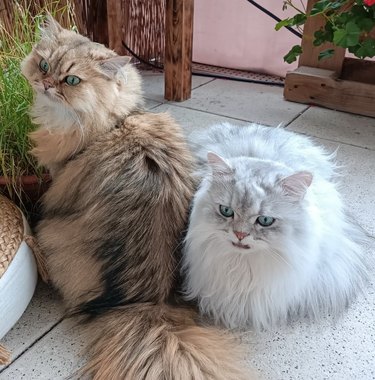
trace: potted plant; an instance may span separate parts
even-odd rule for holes
[[[310,18],[319,16],[324,17],[325,22],[321,28],[315,31],[314,35],[313,46],[319,46],[328,42],[337,47],[345,48],[356,57],[362,59],[367,58],[371,58],[375,56],[375,37],[373,32],[375,25],[375,0],[319,0],[314,3],[309,13],[300,1],[288,0],[283,1],[283,9],[292,8],[298,13],[295,16],[287,18],[276,24],[276,30],[286,26],[297,27],[299,30],[306,22]],[[295,45],[291,49],[284,57],[284,61],[290,63],[295,61],[298,56],[302,54],[302,49],[301,45]],[[335,52],[334,48],[330,47],[319,52],[318,60],[332,57]]]
[[[0,193],[5,194],[19,205],[23,211],[30,213],[35,203],[47,187],[50,177],[44,169],[38,166],[36,161],[29,153],[31,146],[27,135],[36,128],[30,119],[28,112],[33,100],[33,92],[27,81],[20,72],[20,63],[30,51],[37,40],[40,27],[47,12],[64,19],[68,23],[73,24],[73,12],[69,2],[60,2],[54,1],[44,4],[42,2],[31,4],[25,0],[5,2],[8,18],[3,18],[0,22],[0,104]]]

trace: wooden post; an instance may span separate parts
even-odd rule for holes
[[[341,71],[345,54],[345,49],[340,47],[334,46],[333,44],[327,43],[317,47],[313,46],[314,36],[315,32],[325,25],[325,20],[323,16],[318,15],[313,17],[308,18],[304,26],[302,41],[302,48],[303,52],[300,57],[298,66],[303,66],[314,67],[334,71],[339,75]],[[318,56],[320,52],[329,48],[333,48],[335,52],[333,57],[318,61]],[[310,12],[317,0],[309,0],[307,6],[307,13]]]
[[[107,6],[108,33],[109,47],[121,55],[125,55],[125,50],[122,44],[122,38],[123,34],[122,27],[123,27],[122,22],[122,12],[121,1],[115,0],[106,0]]]
[[[193,28],[194,0],[166,0],[166,14],[165,37],[165,60],[164,64],[165,72],[165,100],[183,101],[189,99],[191,95],[192,65],[192,50]]]

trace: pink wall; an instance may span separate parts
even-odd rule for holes
[[[262,72],[276,75],[285,76],[287,70],[292,70],[296,67],[296,63],[290,65],[283,62],[283,57],[292,46],[299,43],[299,38],[285,29],[274,31],[275,21],[245,0],[195,0],[194,21],[193,61],[203,63],[225,67],[243,69],[258,72]],[[289,13],[282,11],[282,0],[271,1],[259,0],[260,4],[281,18],[286,18]]]

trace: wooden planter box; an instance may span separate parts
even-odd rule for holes
[[[317,47],[313,46],[314,34],[324,23],[323,17],[317,16],[308,19],[305,25],[302,41],[303,52],[299,59],[298,68],[286,75],[284,94],[285,99],[296,102],[317,105],[337,110],[375,117],[375,61],[345,58],[345,49],[327,44]],[[319,52],[332,47],[336,50],[333,57],[329,59],[318,61]],[[309,0],[306,11],[310,11],[316,0]],[[375,36],[375,30],[372,34]]]

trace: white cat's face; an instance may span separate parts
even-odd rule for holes
[[[210,236],[214,235],[222,249],[241,254],[260,254],[266,250],[280,254],[293,238],[303,233],[304,210],[301,204],[304,194],[311,181],[312,177],[307,173],[291,174],[287,168],[264,161],[242,158],[224,161],[214,154],[209,157],[209,162],[212,167],[212,178],[204,182],[197,196],[194,207],[199,216],[200,221]]]
[[[218,182],[212,184],[210,194],[210,209],[206,215],[208,220],[212,220],[212,226],[222,233],[221,237],[231,250],[235,250],[241,253],[249,254],[255,253],[270,244],[270,241],[280,235],[282,224],[281,215],[271,205],[272,200],[268,199],[267,195],[263,189],[248,185],[240,181],[236,182],[229,183],[231,184],[226,183],[222,191],[217,191]]]

